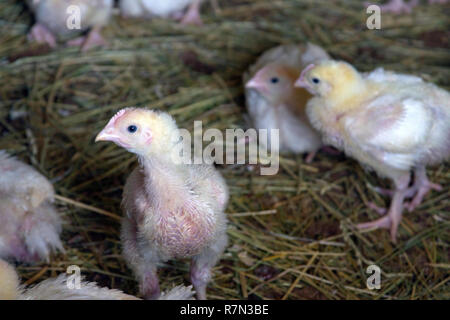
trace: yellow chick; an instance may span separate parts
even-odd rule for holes
[[[167,114],[145,109],[127,108],[118,112],[98,135],[95,141],[111,141],[131,152],[137,154],[140,166],[131,173],[124,188],[122,205],[125,215],[122,224],[122,240],[124,256],[134,271],[141,285],[141,290],[145,298],[152,299],[159,297],[159,287],[157,273],[157,267],[163,262],[173,259],[192,258],[191,269],[191,280],[197,293],[198,299],[206,299],[206,287],[211,275],[211,268],[217,263],[227,244],[226,226],[227,220],[224,212],[228,199],[228,191],[225,181],[212,165],[201,164],[197,165],[186,163],[177,158],[181,135],[173,118]]]
[[[119,5],[121,13],[124,17],[145,18],[159,17],[164,18],[171,18],[176,20],[180,20],[182,24],[202,25],[202,21],[200,15],[200,7],[203,0],[120,0]]]
[[[80,281],[80,288],[71,288],[68,284],[74,285],[75,283],[66,274],[62,274],[56,278],[48,279],[28,288],[20,284],[18,275],[14,268],[5,261],[0,259],[0,300],[141,300],[134,296],[126,294],[119,290],[100,287],[94,282]],[[177,286],[167,292],[162,294],[159,300],[192,300],[194,294],[191,287]]]
[[[101,28],[109,21],[112,12],[113,4],[113,0],[28,0],[28,4],[35,16],[36,22],[32,28],[28,36],[30,40],[40,43],[46,43],[52,48],[56,47],[57,42],[57,38],[66,37],[72,34],[76,34],[90,29],[87,36],[74,39],[67,42],[68,46],[81,46],[82,51],[86,51],[95,46],[102,46],[106,44],[100,33]],[[79,20],[77,17],[79,13]]]
[[[64,251],[59,236],[61,230],[61,219],[52,204],[54,197],[54,190],[52,184],[42,175],[30,166],[11,157],[5,151],[0,151],[0,214],[1,218],[0,231],[0,258],[14,258],[19,261],[32,262],[43,260],[49,261],[50,252],[58,250]]]
[[[376,189],[382,193],[392,195],[392,200],[389,211],[370,205],[380,213],[385,213],[384,217],[372,222],[359,224],[359,228],[381,227],[390,229],[392,239],[394,243],[404,206],[411,212],[421,203],[424,196],[431,190],[441,190],[441,186],[430,182],[426,175],[426,166],[438,164],[449,158],[450,154],[450,93],[415,76],[399,74],[378,69],[366,74],[361,74],[348,63],[340,61],[327,61],[306,67],[295,85],[307,88],[315,97],[307,104],[307,113],[312,125],[323,134],[325,142],[345,151],[350,156],[356,159],[362,164],[373,169],[381,176],[393,179],[395,191]],[[410,187],[411,171],[414,171],[414,184]],[[404,203],[404,199],[412,197],[411,203]]]
[[[305,46],[299,45],[282,45],[271,49],[263,54],[244,76],[247,109],[252,123],[256,129],[279,129],[279,152],[309,153],[306,159],[307,162],[311,162],[318,149],[323,145],[317,130],[313,129],[306,116],[305,107],[311,96],[306,89],[294,87],[294,83],[299,76],[302,69],[309,64],[322,60],[330,59],[328,54],[318,46],[310,43]],[[267,147],[276,149],[269,137]]]

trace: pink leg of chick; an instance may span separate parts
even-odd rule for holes
[[[404,0],[390,0],[387,4],[380,6],[382,12],[391,12],[396,14],[407,13],[411,13],[412,9],[416,6],[418,5],[419,1],[417,0],[410,0],[409,3],[405,3]]]
[[[415,174],[414,180],[415,179],[413,188],[415,188],[416,192],[415,196],[411,202],[405,205],[409,212],[413,211],[416,207],[420,205],[424,197],[429,191],[433,190],[442,191],[442,186],[438,184],[432,183],[429,181],[426,175],[426,170],[423,166],[416,169]]]
[[[157,274],[157,261],[151,261],[152,252],[148,252],[147,259],[141,255],[138,249],[137,237],[138,229],[135,221],[127,217],[122,220],[121,238],[123,245],[123,253],[127,261],[129,261],[131,266],[134,270],[135,274],[141,279],[139,280],[140,286],[140,290],[145,299],[151,300],[158,299],[160,295],[160,289]]]
[[[306,157],[305,160],[306,163],[308,164],[312,163],[312,162],[314,159],[317,153],[317,149],[316,151],[309,152]]]
[[[381,218],[371,222],[358,224],[357,227],[360,229],[374,228],[374,227],[390,229],[391,238],[394,243],[396,242],[397,229],[401,220],[404,204],[404,200],[409,193],[411,192],[409,187],[410,177],[409,173],[394,180],[395,186],[396,187],[393,196],[389,210],[385,216]]]
[[[387,196],[392,198],[394,195],[396,190],[387,189],[379,187],[371,187],[374,191],[384,196]],[[375,211],[379,214],[382,215],[386,214],[388,210],[386,208],[377,206],[374,202],[369,202],[368,205],[369,208]],[[405,194],[405,198],[410,198],[414,196],[416,194],[417,190],[416,186],[411,186],[413,187],[408,188]]]
[[[32,27],[32,28],[28,36],[29,41],[33,41],[39,43],[45,43],[49,45],[52,48],[56,47],[56,41],[55,37],[43,24],[37,23]]]
[[[200,13],[200,9],[201,1],[203,0],[194,0],[190,5],[186,13],[180,22],[184,25],[202,25],[203,23],[201,19]]]
[[[154,300],[159,298],[161,294],[160,288],[159,285],[159,280],[157,274],[157,270],[155,265],[149,265],[142,278],[141,283],[141,291],[145,299],[150,300]]]
[[[81,37],[68,41],[67,44],[69,46],[80,46],[82,52],[85,52],[95,47],[100,46],[98,47],[103,47],[106,45],[106,41],[103,38],[100,32],[101,28],[99,27],[95,27],[86,35],[88,36]]]
[[[217,263],[226,246],[228,241],[227,237],[224,233],[223,236],[219,237],[214,244],[207,248],[201,253],[193,258],[191,265],[191,281],[195,289],[197,296],[197,300],[206,300],[206,290],[207,284],[211,277],[211,270],[213,266]]]

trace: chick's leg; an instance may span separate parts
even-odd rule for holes
[[[191,281],[195,289],[197,296],[197,300],[206,300],[206,290],[207,284],[211,277],[211,270],[214,265],[216,265],[228,242],[228,239],[225,233],[224,233],[209,247],[197,256],[194,257],[191,263]]]
[[[186,25],[190,24],[193,25],[201,25],[203,24],[201,19],[200,12],[201,0],[192,0],[194,1],[190,4],[188,9],[181,21],[181,24]]]
[[[416,194],[411,202],[405,205],[409,212],[413,211],[416,207],[420,205],[424,197],[429,191],[433,190],[442,191],[442,186],[438,184],[433,183],[429,181],[426,175],[426,170],[424,166],[423,166],[416,169],[414,173],[415,173],[414,182],[414,186],[416,190]]]
[[[369,186],[369,188],[378,193],[384,196],[388,196],[392,198],[395,194],[396,190],[387,189],[379,187],[375,187]],[[383,215],[387,213],[388,211],[386,208],[377,206],[374,202],[369,202],[367,206],[371,209],[377,212],[378,214]],[[405,198],[409,198],[413,196],[416,192],[416,188],[417,187],[413,186],[409,188],[408,188],[406,192],[405,193]]]
[[[371,222],[358,224],[357,227],[360,229],[364,229],[376,227],[381,228],[385,228],[390,229],[391,238],[394,243],[396,242],[396,236],[398,227],[401,220],[403,208],[404,204],[403,203],[405,198],[411,190],[408,187],[410,180],[410,175],[409,173],[402,176],[394,181],[396,188],[392,199],[391,204],[387,213],[384,217]]]
[[[82,52],[85,52],[89,50],[94,47],[98,46],[102,47],[106,45],[106,41],[103,38],[100,32],[101,28],[101,27],[96,26],[98,27],[93,27],[91,31],[86,35],[88,36],[81,37],[68,41],[67,44],[69,46],[80,46]]]
[[[38,43],[45,43],[49,45],[52,48],[56,47],[56,40],[54,35],[43,25],[39,23],[36,23],[32,28],[29,34],[28,33],[28,38],[30,41],[34,41]]]
[[[312,163],[312,162],[314,159],[317,153],[317,149],[316,151],[309,152],[306,157],[305,160],[305,161],[307,164]]]
[[[150,300],[154,300],[159,298],[161,293],[160,291],[159,282],[159,278],[158,280],[156,265],[149,265],[151,266],[146,266],[145,270],[143,271],[143,275],[140,282],[141,282],[141,291],[145,299]]]
[[[146,249],[146,256],[143,256],[138,249],[139,244],[137,238],[138,229],[137,228],[136,222],[127,217],[122,220],[121,238],[123,249],[123,254],[128,264],[133,270],[140,285],[140,290],[145,299],[157,299],[160,295],[159,281],[157,275],[157,265],[154,256],[152,260],[151,248]]]

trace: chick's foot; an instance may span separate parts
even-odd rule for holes
[[[414,187],[416,188],[417,192],[414,197],[410,203],[406,203],[405,206],[411,213],[415,208],[421,204],[425,195],[432,190],[440,191],[442,190],[442,186],[438,184],[433,183],[429,181],[426,175],[426,168],[420,168],[415,171],[415,178]]]
[[[88,35],[84,37],[79,37],[69,41],[67,43],[68,46],[79,46],[81,47],[81,51],[85,52],[97,46],[102,47],[106,46],[106,41],[105,41],[100,33],[99,29],[95,28],[94,29],[90,31]]]
[[[305,160],[305,162],[309,164],[312,163],[312,162],[314,159],[317,153],[317,151],[311,151],[313,152],[309,152],[306,157]]]
[[[390,207],[385,216],[381,218],[371,222],[363,223],[357,225],[357,229],[365,229],[377,227],[378,228],[383,228],[390,229],[391,238],[392,242],[396,243],[396,238],[398,227],[400,223],[402,217],[402,213],[404,206],[404,200],[407,195],[412,192],[412,188],[408,188],[410,177],[409,173],[395,180],[396,189],[393,195],[392,200]]]
[[[28,35],[28,39],[29,41],[33,41],[39,43],[44,43],[48,44],[51,48],[55,48],[56,46],[56,40],[54,35],[43,25],[39,23],[36,23],[32,28],[29,34]]]
[[[203,25],[203,23],[200,14],[200,6],[201,0],[194,0],[190,6],[189,7],[186,13],[180,22],[183,25],[195,25],[199,26]]]
[[[387,212],[387,208],[382,207],[378,206],[373,202],[369,202],[367,205],[367,207],[373,210],[379,214],[380,215],[385,215]]]

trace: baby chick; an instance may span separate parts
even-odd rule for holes
[[[380,6],[382,12],[391,12],[396,14],[405,13],[411,13],[413,8],[419,4],[419,0],[411,0],[407,3],[404,2],[404,0],[390,0],[389,2],[385,4]],[[430,4],[439,3],[443,4],[448,2],[448,0],[428,0],[429,5]]]
[[[134,271],[141,285],[141,291],[148,300],[159,297],[159,287],[157,273],[157,268],[160,263],[176,258],[192,258],[191,269],[191,280],[197,293],[198,299],[206,299],[206,287],[211,275],[211,269],[218,261],[227,244],[226,226],[227,222],[224,212],[228,199],[228,191],[224,180],[212,165],[193,165],[181,163],[174,155],[180,143],[180,133],[174,120],[167,114],[144,109],[128,108],[118,112],[98,135],[95,141],[111,141],[138,156],[140,166],[131,173],[124,188],[122,205],[125,215],[122,225],[122,243],[125,257]]]
[[[202,25],[202,21],[200,15],[200,8],[202,0],[120,0],[119,5],[121,14],[126,17],[136,17],[151,18],[153,17],[170,18],[177,20],[181,20],[182,24]]]
[[[65,273],[55,278],[47,279],[36,285],[28,288],[20,284],[19,278],[17,273],[13,267],[4,261],[0,259],[0,300],[140,300],[137,297],[126,294],[121,291],[113,289],[99,287],[96,283],[83,281],[80,282],[80,288],[70,289],[68,285],[69,277]],[[191,287],[177,286],[168,292],[163,294],[159,300],[193,300],[193,293]]]
[[[395,188],[394,192],[378,189],[381,193],[392,195],[392,200],[389,210],[377,209],[380,213],[388,213],[383,217],[373,222],[359,224],[359,228],[381,227],[390,229],[392,240],[395,241],[404,205],[410,212],[421,203],[424,196],[431,190],[440,190],[441,186],[430,182],[426,175],[426,166],[441,163],[450,157],[450,93],[417,77],[390,72],[379,69],[366,74],[361,74],[348,63],[337,61],[326,61],[318,64],[308,66],[295,85],[308,88],[316,97],[310,100],[307,106],[307,113],[314,127],[321,131],[325,141],[344,151],[365,166],[372,168],[381,176],[390,178],[394,182]],[[414,171],[414,184],[410,187],[410,171]],[[410,203],[404,203],[404,198],[414,197]]]
[[[20,261],[33,262],[44,259],[48,261],[50,253],[58,249],[64,251],[59,236],[61,230],[61,221],[59,216],[52,204],[54,193],[53,187],[47,179],[30,166],[10,157],[5,151],[0,151],[0,258],[14,258]]]
[[[113,4],[113,0],[28,0],[28,4],[34,13],[36,22],[29,34],[29,39],[41,43],[46,43],[52,48],[56,47],[57,37],[65,37],[71,34],[77,33],[91,29],[86,37],[81,37],[67,42],[68,45],[81,46],[83,52],[95,46],[104,46],[105,42],[100,33],[101,28],[109,21],[112,12]],[[80,13],[80,29],[69,29],[69,25],[72,20],[71,16],[74,15],[70,8],[78,8]]]
[[[312,97],[304,88],[295,88],[294,84],[302,69],[308,64],[329,58],[328,54],[321,48],[311,43],[305,46],[293,45],[282,45],[271,49],[262,55],[244,76],[244,80],[246,91],[246,102],[249,115],[256,129],[279,129],[279,152],[309,153],[306,162],[311,162],[318,149],[323,145],[318,132],[313,129],[306,116],[305,110],[306,102]],[[268,148],[271,148],[270,134],[268,136]]]

